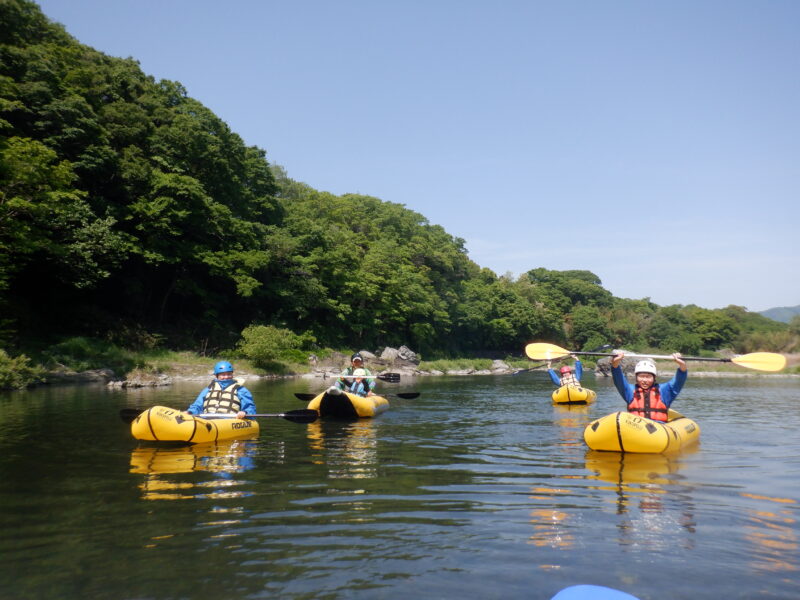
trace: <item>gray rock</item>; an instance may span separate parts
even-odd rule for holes
[[[136,371],[129,374],[126,380],[119,382],[112,382],[113,387],[131,388],[150,387],[168,386],[173,384],[172,376],[160,373],[149,373],[141,371]]]
[[[393,362],[399,355],[399,350],[389,347],[383,349],[380,355],[381,359],[386,361]]]
[[[113,380],[116,376],[112,369],[96,369],[79,372],[71,371],[60,365],[60,369],[47,373],[45,380],[46,383],[106,383]]]
[[[404,360],[415,364],[419,364],[420,360],[416,353],[411,350],[406,346],[404,345],[399,348],[398,353],[399,358]]]

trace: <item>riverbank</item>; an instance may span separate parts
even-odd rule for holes
[[[110,369],[99,369],[80,372],[71,372],[64,370],[48,373],[45,384],[66,384],[99,383],[113,387],[128,388],[168,386],[178,382],[189,382],[206,383],[213,379],[213,372],[209,368],[195,364],[173,363],[157,373],[142,371],[135,371],[124,377],[119,377]],[[546,366],[529,369],[521,369],[510,366],[503,361],[493,361],[491,369],[477,369],[473,368],[438,370],[429,370],[409,367],[408,365],[388,366],[384,368],[370,368],[374,372],[396,372],[405,378],[448,376],[482,376],[486,375],[503,376],[522,375],[522,371],[546,375]],[[246,368],[237,370],[236,377],[240,380],[301,379],[312,379],[329,380],[336,379],[341,372],[342,368],[321,368],[303,373],[269,374]],[[689,367],[692,378],[758,378],[763,377],[800,379],[800,373],[767,373],[730,367],[731,370],[707,370]],[[594,373],[596,377],[610,377],[602,368],[593,368],[586,371]],[[799,358],[786,364],[794,366],[800,363]]]
[[[136,357],[141,366],[124,373],[107,368],[76,371],[61,365],[55,370],[47,371],[42,384],[97,383],[120,388],[133,388],[167,386],[177,382],[188,381],[206,384],[213,379],[212,366],[219,358],[201,356],[190,352],[167,352]],[[367,367],[372,373],[395,372],[405,378],[447,376],[511,376],[528,372],[546,377],[546,364],[512,356],[502,360],[469,358],[429,361],[422,361],[416,353],[403,346],[398,349],[386,348],[378,355],[361,349]],[[294,378],[332,380],[349,364],[350,355],[331,350],[322,356],[309,355],[306,363],[275,363],[273,372],[267,372],[245,359],[235,359],[236,377],[241,380],[290,379]],[[768,373],[749,369],[730,363],[694,361],[688,363],[691,377],[715,378],[800,377],[800,354],[786,354],[787,368],[781,373]],[[584,361],[584,371],[594,373],[596,377],[610,377],[610,366],[608,356],[595,361]],[[658,360],[658,364],[663,380],[670,376],[676,365],[670,360]],[[630,357],[623,360],[623,368],[628,375],[632,376],[636,359]]]

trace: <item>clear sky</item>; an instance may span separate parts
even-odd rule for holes
[[[294,179],[335,194],[358,193],[405,205],[464,241],[473,261],[498,273],[518,275],[532,268],[591,270],[615,296],[715,308],[736,304],[754,311],[800,304],[800,6],[797,0],[547,0],[228,0],[42,0],[38,5],[79,41],[112,56],[136,58],[147,75],[181,82],[189,93],[221,117],[249,145],[259,146]]]

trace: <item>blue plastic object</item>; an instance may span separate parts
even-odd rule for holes
[[[590,585],[576,585],[564,589],[558,592],[551,600],[639,600],[638,598],[625,592],[602,586]]]

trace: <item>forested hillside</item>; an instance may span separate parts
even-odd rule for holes
[[[790,307],[776,307],[764,311],[760,311],[759,314],[780,322],[789,323],[796,317],[800,315],[800,305],[796,306]]]
[[[791,351],[798,346],[799,323],[782,324],[735,306],[716,311],[693,306],[660,307],[647,300],[615,299],[589,271],[552,271],[538,266],[516,279],[499,276],[469,260],[462,241],[404,206],[361,195],[337,196],[309,188],[269,162],[263,149],[250,146],[175,81],[156,81],[142,72],[136,60],[112,58],[80,44],[27,0],[0,0],[0,346],[14,353],[78,335],[102,338],[123,345],[154,344],[187,349],[231,349],[247,326],[259,323],[289,330],[320,346],[370,348],[406,344],[428,356],[520,351],[529,340],[548,340],[577,349],[601,344],[689,352],[718,349]]]

